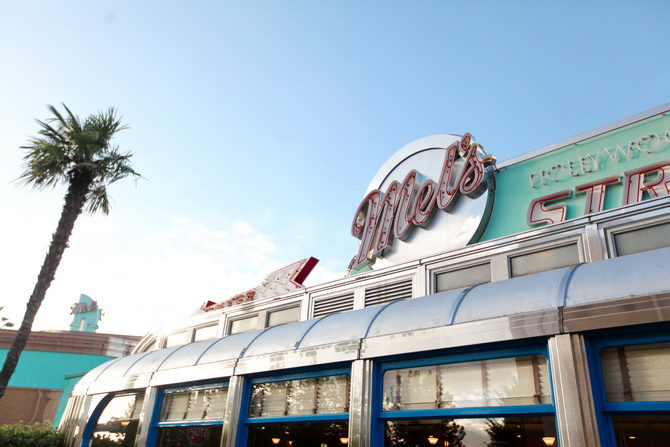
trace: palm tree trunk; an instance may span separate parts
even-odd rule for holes
[[[26,345],[31,332],[33,322],[47,291],[55,277],[56,272],[73,230],[76,220],[81,213],[86,202],[86,197],[91,185],[91,179],[89,173],[75,172],[71,178],[56,232],[54,233],[34,288],[27,305],[23,320],[5,360],[3,368],[0,374],[0,400],[4,395],[7,385],[17,366],[20,356]]]

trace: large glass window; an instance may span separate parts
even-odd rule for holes
[[[613,430],[617,446],[631,447],[665,446],[670,445],[670,415],[666,414],[629,414],[625,415],[612,415]]]
[[[668,371],[670,367],[670,342],[666,341],[633,344],[617,343],[618,339],[610,340],[606,339],[595,343],[600,369],[598,383],[602,383],[600,393],[602,404],[602,416],[603,438],[618,446],[634,447],[639,446],[670,446],[670,377]]]
[[[384,410],[409,410],[516,405],[550,404],[551,400],[546,359],[538,355],[516,357],[398,369],[387,371],[384,376]]]
[[[429,419],[387,421],[385,429],[385,446],[404,447],[427,446],[464,447],[475,446],[492,447],[496,446],[523,447],[536,447],[557,446],[556,436],[555,421],[553,416],[533,416],[516,415],[504,417]]]
[[[413,366],[384,368],[382,387],[381,418],[384,424],[384,445],[398,447],[439,445],[444,446],[535,446],[558,445],[547,361],[543,355],[535,353],[518,356]]]
[[[436,281],[436,292],[441,292],[491,282],[491,268],[489,263],[480,265],[467,267],[446,272],[439,273],[435,275]]]
[[[572,244],[559,247],[551,248],[530,253],[511,257],[510,261],[512,277],[517,277],[540,272],[571,266],[580,263],[578,244]]]
[[[314,422],[275,424],[254,425],[250,430],[248,446],[266,446],[270,447],[274,446],[285,447],[342,447],[348,445],[348,423],[345,421],[335,421],[331,422]]]
[[[320,414],[346,413],[348,409],[349,395],[349,375],[330,376],[275,382],[260,383],[253,386],[250,413],[250,417],[284,416],[291,415]]]
[[[604,349],[601,353],[602,370],[607,402],[639,402],[670,401],[670,342],[662,342],[660,343],[611,347]]]
[[[89,438],[89,447],[122,446],[134,446],[136,436],[139,423],[139,418],[143,403],[143,395],[135,394],[129,394],[116,396],[107,402],[99,416]]]
[[[247,422],[249,427],[247,446],[254,446],[321,447],[326,446],[333,447],[346,445],[348,441],[348,420],[350,385],[350,377],[347,373],[304,378],[290,378],[286,380],[266,381],[258,381],[252,385]]]
[[[194,330],[193,341],[201,341],[216,338],[218,329],[218,324],[211,324],[211,325],[199,327]]]
[[[616,249],[616,254],[620,256],[637,253],[664,247],[670,246],[670,222],[667,222],[642,228],[637,228],[613,234],[614,242]]]
[[[229,329],[229,334],[234,334],[246,332],[251,331],[258,329],[258,325],[259,319],[258,315],[254,315],[249,317],[233,320],[230,322]]]
[[[166,338],[165,348],[179,346],[183,345],[187,343],[187,331],[180,331],[168,335]]]
[[[272,327],[280,325],[300,321],[300,306],[294,307],[268,312],[267,323],[267,327]]]
[[[206,447],[220,446],[227,396],[227,386],[222,383],[201,386],[167,390],[164,393],[160,409],[157,426],[157,447],[189,447],[195,445]]]

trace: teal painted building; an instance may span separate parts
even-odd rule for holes
[[[102,312],[91,298],[85,295],[81,295],[80,301],[72,306],[73,320],[70,331],[49,331],[33,332],[24,351],[4,397],[0,403],[0,424],[9,424],[21,421],[27,424],[51,420],[56,426],[59,422],[69,395],[76,382],[88,371],[109,360],[129,354],[137,343],[140,337],[128,335],[104,334],[95,333]],[[17,331],[8,329],[0,329],[0,360],[4,361]]]
[[[666,185],[670,171],[670,114],[662,107],[654,113],[645,113],[627,119],[623,122],[616,122],[546,148],[500,163],[495,172],[495,198],[491,216],[480,241],[487,241],[566,221],[668,195]],[[530,215],[534,204],[536,213],[535,220]]]

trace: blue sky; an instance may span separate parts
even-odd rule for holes
[[[115,106],[130,127],[115,139],[122,149],[134,152],[133,165],[146,179],[111,186],[114,205],[110,216],[82,216],[34,327],[38,329],[68,329],[70,307],[82,292],[92,296],[106,312],[99,331],[142,334],[164,322],[185,316],[206,300],[218,301],[257,285],[268,272],[310,255],[321,259],[307,285],[341,277],[358,247],[348,228],[367,185],[386,159],[410,141],[435,133],[469,133],[502,161],[670,101],[668,45],[670,3],[663,1],[237,1],[142,1],[29,1],[0,3],[0,207],[3,217],[0,223],[0,301],[4,314],[19,323],[59,215],[64,189],[38,193],[12,183],[21,174],[21,146],[39,129],[33,120],[48,118],[47,105],[65,103],[81,117]]]

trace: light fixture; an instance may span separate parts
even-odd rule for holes
[[[438,440],[438,438],[431,435],[427,438],[430,444],[433,445],[437,444]]]
[[[122,421],[120,422],[121,426],[125,427],[129,425],[130,423],[130,421],[126,420],[127,421]]]
[[[277,445],[275,444],[279,444],[280,440],[280,438],[271,438],[271,439],[273,443],[273,444]]]
[[[636,436],[629,436],[628,438],[632,440],[635,440],[636,438]]]
[[[349,438],[347,437],[343,437],[339,438],[341,443],[344,445],[348,444],[348,442]]]
[[[543,437],[542,439],[546,446],[553,446],[555,442],[556,438],[554,437]]]

